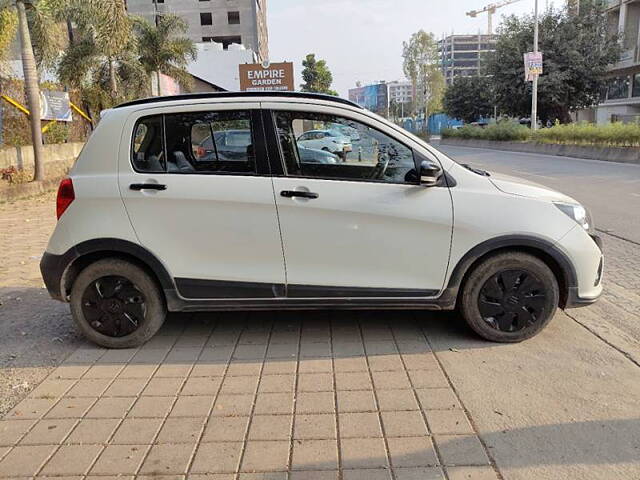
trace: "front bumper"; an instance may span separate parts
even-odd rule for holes
[[[591,248],[599,254],[599,260],[595,273],[591,267],[586,270],[591,271],[592,278],[589,282],[589,276],[585,278],[585,274],[582,274],[584,285],[590,287],[580,289],[576,286],[572,286],[568,288],[565,309],[578,308],[591,305],[597,301],[602,294],[602,281],[604,264],[603,247],[603,243],[601,237],[595,234],[590,234],[589,237],[593,242],[590,247]],[[589,290],[589,295],[580,296],[580,290],[584,291]],[[594,244],[597,249],[593,249]]]

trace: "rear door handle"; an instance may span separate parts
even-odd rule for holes
[[[319,196],[319,194],[312,192],[304,191],[300,191],[284,190],[280,192],[281,197],[290,198],[297,197],[311,199],[317,199]]]
[[[149,183],[143,183],[139,184],[132,184],[130,185],[130,189],[135,191],[148,190],[152,190],[163,191],[167,189],[167,186],[163,184]]]

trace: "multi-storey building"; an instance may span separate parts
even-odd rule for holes
[[[603,123],[611,121],[640,121],[640,0],[604,0],[610,31],[620,35],[623,49],[622,54],[618,62],[610,68],[606,84],[601,93],[601,100],[595,111],[595,115],[588,119]]]
[[[413,102],[413,87],[411,81],[395,81],[387,83],[388,91],[389,101],[398,104],[407,104]]]
[[[447,85],[451,85],[456,77],[465,76],[475,76],[480,74],[483,55],[489,52],[495,51],[495,47],[497,35],[477,34],[479,35],[451,35],[444,38],[438,42],[438,50],[443,72]]]
[[[268,60],[268,36],[266,12],[266,0],[126,0],[127,9],[131,14],[141,16],[153,22],[157,15],[171,13],[182,17],[188,24],[188,37],[196,43],[207,42],[215,42],[223,44],[225,49],[231,44],[241,44],[255,52],[260,61]]]

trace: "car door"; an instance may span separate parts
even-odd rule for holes
[[[183,297],[203,299],[228,298],[260,298],[284,295],[284,265],[274,197],[264,143],[264,137],[258,104],[241,103],[210,106],[198,105],[147,110],[132,115],[127,122],[120,152],[119,179],[121,194],[132,224],[140,243],[166,265]],[[230,131],[236,133],[232,156],[224,143]],[[244,137],[248,145],[241,144]]]
[[[262,105],[272,111],[264,116],[271,141],[277,144],[269,158],[278,157],[272,167],[274,173],[280,169],[282,175],[274,175],[274,186],[282,235],[287,273],[287,293],[289,297],[421,297],[436,296],[442,289],[449,258],[453,217],[451,198],[447,186],[428,188],[417,184],[414,155],[423,155],[405,136],[401,141],[390,127],[367,116],[326,107],[326,113],[313,113],[304,106],[287,106],[273,103]],[[360,136],[358,156],[346,156],[345,161],[334,164],[301,162],[295,139],[303,133],[305,125],[321,123],[328,131],[337,124],[355,128]]]

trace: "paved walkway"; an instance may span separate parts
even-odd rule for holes
[[[363,313],[350,320],[327,313],[271,313],[204,315],[193,318],[174,316],[156,338],[138,350],[107,351],[87,344],[81,347],[0,421],[0,477],[11,478],[57,476],[84,478],[114,475],[134,478],[206,478],[200,474],[216,474],[215,479],[368,479],[426,480],[443,478],[446,470],[449,479],[497,479],[484,449],[430,347],[428,339],[409,313]]]

